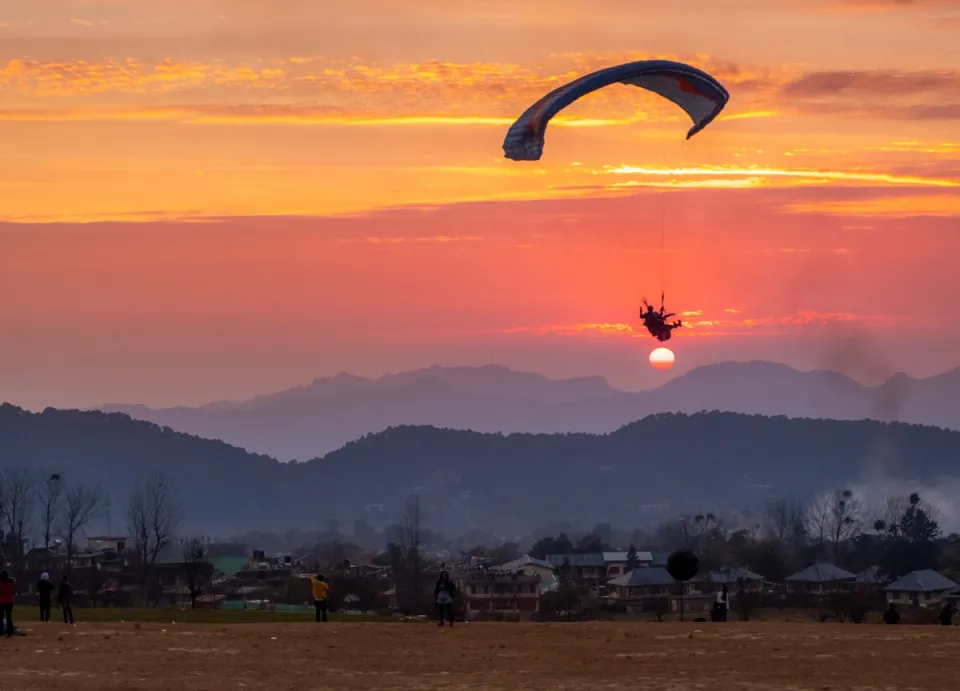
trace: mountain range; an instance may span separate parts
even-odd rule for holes
[[[302,463],[285,463],[214,440],[204,439],[114,413],[49,409],[35,414],[9,404],[0,406],[0,467],[17,466],[59,473],[67,484],[101,485],[112,498],[114,531],[123,530],[126,503],[133,485],[154,470],[162,470],[175,482],[187,529],[222,535],[254,530],[316,529],[332,518],[347,524],[361,516],[379,528],[398,521],[409,496],[421,495],[428,528],[452,536],[474,528],[520,535],[549,522],[564,521],[584,526],[606,521],[622,526],[638,526],[695,511],[757,511],[774,498],[808,498],[813,493],[845,487],[881,476],[905,494],[908,481],[932,487],[960,474],[960,432],[898,423],[796,419],[727,413],[661,414],[644,418],[608,434],[499,434],[405,425],[363,436],[324,456]]]
[[[358,437],[399,425],[425,425],[482,432],[581,433],[605,434],[647,415],[664,412],[692,413],[704,410],[845,420],[901,421],[960,430],[960,368],[925,380],[898,373],[879,386],[865,386],[841,373],[823,370],[803,371],[771,362],[727,362],[698,367],[650,391],[637,392],[620,391],[598,376],[558,380],[494,365],[482,367],[435,367],[372,379],[346,374],[319,379],[307,385],[239,402],[220,402],[194,407],[154,409],[141,405],[110,404],[99,408],[206,438],[220,439],[237,446],[283,460],[310,458],[327,453]]]

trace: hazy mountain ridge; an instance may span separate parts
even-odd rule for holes
[[[699,367],[652,390],[634,393],[614,389],[602,376],[558,380],[497,366],[475,367],[436,367],[373,379],[344,374],[316,380],[311,384],[235,403],[219,402],[197,407],[151,409],[144,406],[112,404],[101,407],[203,437],[223,439],[231,444],[286,460],[321,455],[363,435],[399,425],[426,425],[491,432],[571,432],[608,433],[636,419],[660,412],[693,412],[707,410],[848,420],[871,419],[917,423],[960,429],[960,368],[928,379],[914,379],[900,373],[878,386],[865,386],[844,374],[823,370],[803,372],[781,364],[765,362],[725,363]]]
[[[122,530],[123,512],[131,486],[151,470],[162,469],[177,482],[190,529],[223,534],[252,529],[281,531],[322,527],[330,517],[348,523],[360,515],[381,526],[396,521],[409,494],[421,493],[432,528],[452,534],[472,528],[527,532],[538,525],[560,520],[586,525],[604,521],[634,526],[691,511],[759,509],[770,499],[786,496],[803,497],[882,475],[887,481],[935,484],[960,474],[960,432],[895,423],[830,421],[741,415],[732,413],[664,414],[648,417],[608,434],[496,434],[412,426],[395,427],[356,440],[335,451],[305,463],[282,463],[220,442],[195,437],[116,414],[48,409],[34,414],[6,404],[0,407],[0,464],[57,470],[68,481],[102,485],[111,495],[116,516],[114,530]]]

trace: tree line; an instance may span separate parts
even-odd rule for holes
[[[0,525],[8,552],[0,552],[0,563],[4,566],[22,564],[25,556],[25,544],[28,540],[44,548],[43,563],[49,567],[62,545],[64,575],[68,576],[77,556],[78,540],[109,508],[109,496],[101,487],[72,481],[55,470],[47,469],[31,470],[20,467],[8,467],[0,471]],[[201,590],[202,565],[206,562],[206,540],[198,536],[179,538],[179,553],[174,552],[184,516],[175,485],[164,472],[147,473],[131,490],[124,513],[128,553],[146,604],[153,574],[159,557],[173,553],[177,562],[181,560],[194,607]]]
[[[960,534],[943,535],[937,509],[916,493],[889,497],[881,510],[870,510],[862,498],[849,488],[818,495],[808,502],[786,499],[770,502],[753,524],[729,526],[718,515],[708,512],[688,514],[661,524],[652,531],[634,530],[629,545],[616,545],[636,555],[636,545],[654,551],[670,551],[683,547],[698,553],[703,569],[737,566],[747,567],[771,580],[781,580],[813,563],[829,562],[855,573],[875,566],[884,578],[895,579],[915,570],[934,569],[960,572]],[[612,526],[600,524],[587,534],[573,540],[566,533],[538,538],[529,552],[532,556],[543,557],[548,554],[601,552],[614,549]]]

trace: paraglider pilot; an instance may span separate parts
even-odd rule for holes
[[[646,309],[641,309],[640,313],[640,317],[644,325],[653,337],[657,338],[658,341],[665,342],[671,338],[673,329],[682,327],[682,322],[678,320],[672,323],[666,321],[671,317],[675,316],[675,313],[665,313],[664,300],[663,295],[661,297],[661,308],[657,310],[644,299],[643,304]]]

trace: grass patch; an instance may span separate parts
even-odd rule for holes
[[[74,618],[78,622],[120,623],[118,622],[167,623],[175,621],[179,623],[241,624],[274,623],[297,623],[314,622],[314,613],[288,613],[254,610],[228,611],[222,610],[192,610],[141,608],[74,608]],[[332,613],[328,615],[329,622],[379,622],[392,621],[392,618],[372,614],[362,615],[344,615]],[[14,621],[19,622],[39,622],[38,607],[18,606],[14,610]],[[51,617],[53,622],[62,622],[61,612],[55,607]]]

